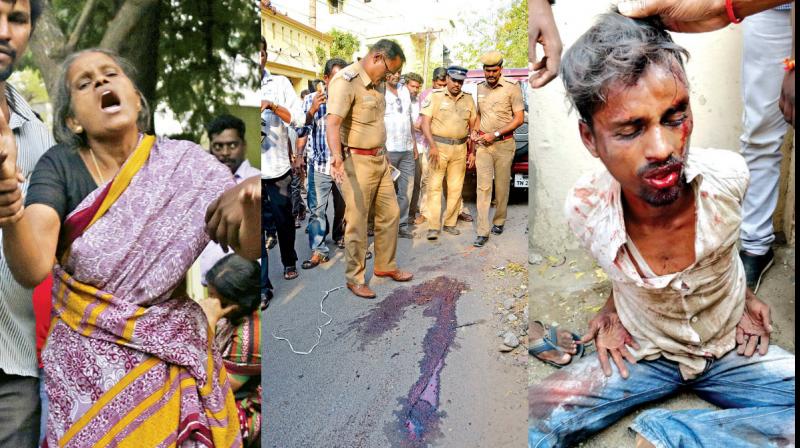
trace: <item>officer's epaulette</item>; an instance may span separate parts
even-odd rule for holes
[[[442,87],[444,88],[434,88],[431,93],[444,92],[446,88]]]
[[[462,93],[466,95],[470,95],[471,97],[472,93],[471,92],[463,91],[462,89]]]
[[[350,81],[357,76],[358,76],[358,72],[352,71],[347,71],[342,73],[342,77],[347,81],[349,82]]]

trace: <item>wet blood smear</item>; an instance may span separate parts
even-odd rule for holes
[[[416,286],[397,289],[366,316],[352,323],[369,340],[362,342],[362,346],[369,341],[395,328],[409,306],[424,306],[423,316],[435,317],[435,321],[423,340],[424,355],[419,364],[420,376],[405,398],[401,399],[402,409],[396,413],[398,420],[397,430],[402,436],[397,446],[412,448],[428,446],[432,439],[440,435],[439,426],[440,420],[443,415],[439,410],[440,374],[445,365],[445,359],[455,338],[457,324],[456,303],[461,294],[467,287],[465,283],[444,276],[440,276]]]

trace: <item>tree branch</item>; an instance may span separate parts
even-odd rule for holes
[[[90,16],[94,9],[97,3],[97,0],[87,0],[74,29],[70,35],[69,39],[65,47],[65,53],[69,53],[73,52],[77,45],[80,37],[88,24]]]
[[[118,52],[124,41],[128,39],[133,30],[137,25],[145,14],[149,12],[151,7],[157,4],[158,0],[126,0],[119,10],[114,18],[109,23],[105,33],[100,43],[100,47],[107,48]]]

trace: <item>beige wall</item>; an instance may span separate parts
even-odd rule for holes
[[[600,163],[589,155],[579,138],[577,116],[573,113],[569,113],[562,82],[558,78],[544,88],[532,93],[530,117],[532,151],[531,155],[530,224],[531,245],[535,252],[545,255],[577,247],[577,243],[566,225],[562,210],[567,191],[582,174],[603,167]],[[690,51],[691,57],[686,67],[689,74],[694,125],[691,146],[729,149],[738,151],[742,109],[740,89],[741,33],[734,25],[716,32],[695,35],[675,34],[674,39]],[[607,3],[590,0],[571,0],[567,8],[564,2],[556,4],[554,12],[565,50],[593,23],[596,16],[608,9]]]
[[[326,55],[330,53],[331,37],[284,15],[267,10],[261,10],[261,32],[267,42],[268,56],[267,68],[272,73],[286,76],[292,83],[297,93],[307,88],[308,81],[319,78],[324,66],[318,63],[316,52],[317,47],[321,47],[325,51]]]

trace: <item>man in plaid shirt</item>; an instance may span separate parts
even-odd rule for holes
[[[326,126],[325,122],[327,94],[327,87],[331,79],[340,69],[349,64],[341,59],[335,58],[327,61],[324,68],[325,91],[313,92],[306,96],[303,105],[303,110],[306,115],[305,123],[309,131],[312,143],[308,161],[308,193],[307,197],[310,214],[308,228],[309,243],[312,251],[312,257],[301,264],[304,269],[310,269],[329,260],[329,248],[324,242],[329,231],[326,211],[331,197],[333,201],[334,213],[332,236],[340,248],[344,248],[344,228],[343,221],[345,204],[341,194],[331,175],[331,154],[326,141]]]

